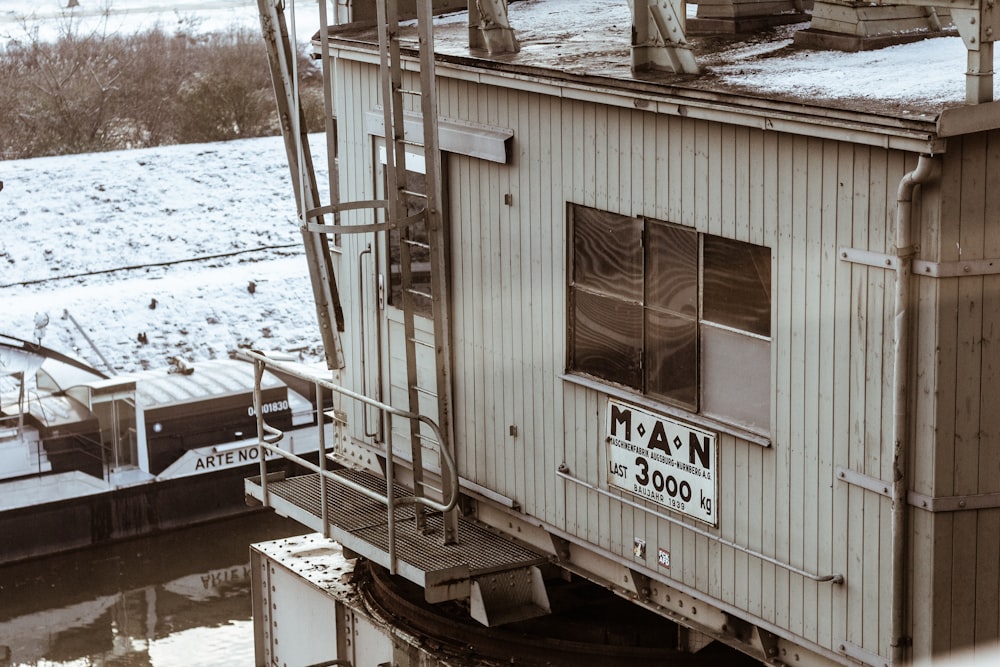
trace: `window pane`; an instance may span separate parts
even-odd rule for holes
[[[677,227],[659,223],[651,222],[648,227],[646,271],[647,304],[694,317],[697,313],[697,274],[698,242],[697,233]]]
[[[411,289],[422,294],[431,294],[430,261],[428,245],[428,233],[425,221],[420,221],[403,230],[403,237],[415,243],[409,243],[411,275]],[[400,258],[401,254],[401,230],[390,230],[389,235],[389,265],[390,279],[389,304],[402,308],[402,282]],[[406,187],[408,191],[423,193],[426,189],[425,174],[406,170]],[[408,193],[405,197],[405,208],[402,214],[406,216],[413,215],[425,207],[426,199]],[[430,318],[432,314],[432,303],[430,299],[414,294],[414,313]]]
[[[716,323],[765,336],[770,336],[771,291],[770,287],[771,273],[770,250],[764,247],[718,237],[705,235],[704,240],[704,254],[703,319]]]
[[[646,367],[647,392],[671,400],[691,409],[697,409],[697,323],[693,320],[655,311],[647,310],[646,347],[647,362]]]
[[[580,206],[574,206],[572,210],[573,220],[573,282],[575,286],[639,302],[642,297],[642,251],[641,234],[642,224],[640,220]]]
[[[640,366],[642,331],[642,306],[574,289],[571,294],[572,321],[571,362],[572,369],[635,388],[641,389],[641,371]]]
[[[760,431],[768,432],[770,428],[770,342],[749,336],[708,326],[701,326],[702,390],[702,411],[707,414]]]

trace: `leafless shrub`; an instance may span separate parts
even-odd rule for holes
[[[187,30],[169,34],[159,28],[130,36],[97,31],[83,35],[68,19],[54,43],[39,39],[37,30],[26,24],[23,37],[10,41],[0,54],[0,158],[18,158],[192,142],[206,142],[272,134],[279,132],[263,37],[249,30],[235,29],[225,33],[197,34]],[[300,65],[305,112],[311,130],[322,129],[321,83],[314,65],[303,55]]]

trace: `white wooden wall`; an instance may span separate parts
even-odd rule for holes
[[[917,279],[920,301],[917,354],[916,433],[919,454],[914,462],[914,490],[938,498],[1000,494],[1000,344],[1000,275]],[[915,634],[915,650],[918,654],[958,652],[975,644],[977,650],[1000,647],[1000,508],[931,513],[918,509],[913,512],[915,567],[913,586],[915,626],[923,631]],[[939,211],[925,211],[922,220],[921,257],[944,263],[999,259],[1000,250],[1000,133],[992,132],[952,141],[942,161]]]
[[[669,549],[674,560],[664,579],[677,581],[833,651],[844,640],[874,654],[889,656],[891,544],[889,499],[835,479],[837,466],[891,481],[893,273],[840,260],[839,247],[892,253],[896,188],[917,157],[866,145],[765,131],[574,100],[439,76],[441,116],[514,130],[514,158],[507,166],[456,155],[447,156],[449,214],[451,218],[456,447],[462,476],[517,501],[525,513],[629,559],[636,536],[649,544],[645,566],[657,571],[657,547]],[[632,216],[643,215],[772,248],[772,443],[768,448],[725,432],[719,436],[719,523],[716,535],[818,575],[842,573],[844,585],[820,584],[556,477],[561,463],[590,484],[606,487],[604,417],[607,395],[566,380],[567,201]],[[919,290],[915,482],[924,492],[942,494],[1000,492],[1000,420],[996,407],[1000,362],[991,346],[1000,316],[1000,277],[918,281]],[[915,511],[913,610],[917,654],[1000,634],[998,605],[1000,509],[933,518]],[[969,140],[961,156],[946,154],[941,186],[925,186],[919,205],[921,243],[946,257],[958,241],[964,256],[1000,257],[1000,231],[994,216],[1000,208],[1000,141],[993,135],[988,145]],[[361,115],[378,104],[376,69],[341,59],[337,83],[343,200],[370,198],[373,191],[372,139],[365,134]],[[988,593],[971,593],[963,578],[971,567]],[[945,210],[962,210],[960,227],[936,211],[939,200]],[[995,173],[968,184],[970,163]],[[354,293],[355,270],[341,276],[346,296]],[[348,355],[357,343],[348,335]]]

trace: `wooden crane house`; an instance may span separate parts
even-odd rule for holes
[[[676,649],[693,652],[720,643],[770,665],[895,665],[973,653],[984,660],[1000,643],[1000,108],[993,100],[993,40],[1000,25],[991,2],[902,0],[891,5],[825,0],[620,1],[319,2],[311,48],[324,73],[329,188],[318,182],[299,110],[290,12],[316,11],[316,4],[259,0],[329,371],[318,373],[252,352],[258,367],[300,377],[330,397],[323,457],[299,477],[263,474],[246,482],[247,495],[317,531],[302,554],[266,547],[256,554],[258,664],[459,664],[376,618],[345,589],[300,564],[337,550],[414,585],[430,608],[455,603],[485,629],[535,623],[556,613],[555,584],[574,580],[594,583],[673,628]],[[865,82],[880,71],[919,81],[927,72],[891,68],[899,44],[927,38],[963,49],[951,96],[868,94]],[[854,90],[823,93],[798,76],[776,88],[750,76],[774,64],[820,59],[836,70],[873,48],[886,57],[853,78]],[[280,434],[260,420],[261,448],[283,452]],[[279,584],[294,590],[299,612],[290,624]]]

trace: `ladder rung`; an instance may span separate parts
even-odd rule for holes
[[[421,248],[426,249],[430,248],[429,244],[414,240],[408,239],[403,240],[407,245]]]
[[[433,397],[437,396],[437,393],[420,385],[414,385],[414,389],[419,393],[424,395]]]
[[[420,440],[431,445],[438,445],[439,443],[437,440],[429,436],[423,435],[418,433],[416,437]],[[392,432],[394,437],[398,436],[398,437],[402,438],[410,435],[409,433],[393,427]]]
[[[402,94],[416,96],[420,96],[422,95],[421,91],[412,89],[397,88],[396,91]]]
[[[419,340],[415,338],[408,339],[415,344],[420,345],[427,348],[432,349],[435,347],[432,343],[424,341]]]
[[[402,188],[401,192],[406,195],[415,197],[423,199],[427,198],[425,193],[414,191],[403,189]]]
[[[410,289],[406,290],[409,294],[422,297],[431,300],[434,298],[431,294],[414,289]],[[431,346],[430,344],[423,343],[426,345]],[[413,341],[419,343],[421,341]]]

